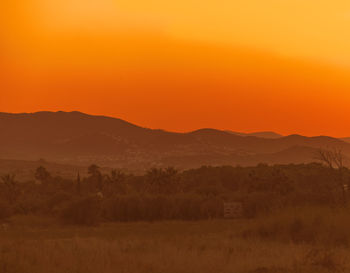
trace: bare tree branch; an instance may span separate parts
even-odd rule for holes
[[[325,149],[320,148],[317,152],[315,158],[316,159],[320,161],[324,164],[328,166],[329,168],[334,169],[334,161],[332,153],[332,151]]]
[[[332,153],[331,151],[332,155],[334,164],[336,165],[338,169],[342,169],[344,166],[344,156],[342,150],[339,148],[333,148]]]

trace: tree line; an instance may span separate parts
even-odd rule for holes
[[[227,166],[204,166],[200,168],[180,171],[172,167],[164,168],[153,168],[141,175],[129,174],[117,169],[113,170],[108,173],[103,173],[97,165],[88,166],[88,175],[83,177],[78,173],[75,179],[68,179],[53,175],[41,165],[36,170],[32,181],[17,181],[15,175],[8,174],[1,177],[0,190],[0,219],[22,214],[55,217],[66,224],[93,225],[103,221],[149,221],[179,219],[184,220],[194,220],[216,218],[223,218],[223,202],[240,202],[243,206],[243,212],[242,217],[254,217],[258,215],[289,206],[342,206],[347,204],[347,186],[350,181],[350,170],[343,166],[337,168],[319,163],[304,164],[276,165],[259,164],[253,167]]]

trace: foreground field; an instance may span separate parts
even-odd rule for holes
[[[346,247],[325,245],[314,243],[299,243],[276,240],[268,240],[257,237],[245,237],[241,235],[247,226],[252,227],[257,223],[246,220],[226,221],[222,220],[185,222],[127,223],[108,224],[97,227],[80,228],[70,227],[60,227],[51,222],[35,227],[15,225],[8,230],[1,231],[0,238],[0,272],[23,273],[83,273],[110,272],[139,273],[193,273],[225,272],[236,273],[270,273],[285,272],[289,273],[338,272],[350,272],[350,250]]]

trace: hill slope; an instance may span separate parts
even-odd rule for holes
[[[341,140],[345,142],[350,143],[350,137],[344,137],[346,138],[341,138]]]
[[[283,137],[283,135],[270,131],[255,132],[251,133],[246,133],[231,131],[227,130],[226,132],[237,135],[244,136],[252,136],[264,138],[273,139],[279,138]]]

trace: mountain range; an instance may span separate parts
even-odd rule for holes
[[[104,116],[95,116],[77,112],[60,112],[45,112],[14,114],[6,113],[0,113],[0,158],[7,159],[36,160],[41,159],[67,164],[84,165],[95,163],[104,166],[135,169],[142,169],[154,166],[160,167],[171,165],[180,168],[189,168],[204,165],[255,165],[259,163],[277,164],[304,163],[315,161],[315,154],[319,148],[337,147],[342,150],[345,156],[350,158],[350,144],[347,140],[324,136],[309,137],[298,135],[283,136],[273,132],[242,133],[212,129],[202,129],[186,133],[178,133],[155,129],[143,128],[120,119]]]

